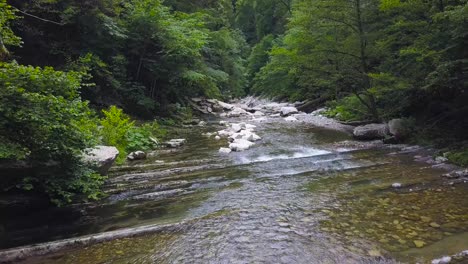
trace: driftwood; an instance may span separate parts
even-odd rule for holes
[[[150,225],[132,228],[123,229],[75,238],[66,239],[57,241],[38,244],[10,249],[0,251],[0,263],[11,263],[35,256],[40,256],[64,250],[87,246],[113,240],[144,235],[164,231],[171,231],[175,232],[181,229],[182,226],[188,222],[180,222],[182,223],[163,225]]]

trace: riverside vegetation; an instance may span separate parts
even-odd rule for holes
[[[114,146],[119,152],[115,162],[122,167],[130,153],[151,151],[160,148],[169,135],[178,135],[183,124],[203,124],[194,113],[201,108],[191,98],[216,99],[200,112],[211,113],[230,105],[222,102],[253,95],[285,102],[283,106],[308,113],[324,107],[322,115],[341,121],[335,125],[340,128],[355,124],[384,123],[397,118],[405,128],[405,135],[397,142],[432,146],[439,150],[435,155],[463,167],[468,167],[468,97],[466,79],[467,74],[468,2],[464,0],[210,0],[195,1],[181,0],[0,0],[0,195],[31,194],[47,198],[55,207],[98,200],[110,196],[102,188],[110,181],[82,158],[95,146]],[[399,230],[400,234],[382,234],[378,226],[366,226],[358,230],[363,237],[393,242],[385,248],[391,251],[407,249],[410,240],[417,236],[404,237],[403,233],[433,232],[432,243],[447,234],[429,228],[424,221],[421,225]],[[262,139],[245,123],[233,123],[241,129],[228,135],[232,148],[224,148],[224,152],[254,146],[246,138]],[[256,109],[253,102],[243,101],[224,117],[233,118],[245,115],[261,119],[266,109]],[[322,222],[322,229],[335,232],[355,232],[347,230],[349,223],[330,208],[331,220]],[[389,204],[400,199],[389,194],[389,198],[370,199],[366,204],[376,204],[375,214],[383,214]],[[453,218],[460,222],[467,221],[464,212],[451,207],[444,211],[445,219]],[[352,210],[353,217],[375,219],[365,210]],[[317,116],[287,116],[288,124]],[[397,226],[409,219],[401,217],[389,221]],[[303,188],[321,192],[311,182]],[[335,178],[349,180],[349,174],[341,173]],[[326,180],[320,187],[333,191]],[[436,196],[441,205],[448,197]],[[360,207],[351,201],[345,207]],[[466,203],[460,200],[456,207],[464,207]],[[181,145],[185,140],[170,141]],[[271,117],[281,114],[275,110]]]

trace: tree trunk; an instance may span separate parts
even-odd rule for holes
[[[363,27],[361,8],[361,0],[355,0],[356,18],[358,25],[358,30],[360,45],[360,51],[361,63],[363,79],[364,87],[367,92],[371,87],[371,83],[368,75],[369,71],[368,66],[366,55],[366,47],[367,45],[365,33]],[[364,105],[369,109],[369,113],[375,121],[379,121],[380,119],[376,105],[375,98],[372,94],[366,93],[368,98],[369,102]],[[363,103],[363,98],[357,97]]]

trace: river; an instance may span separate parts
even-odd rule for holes
[[[62,251],[39,257],[25,259],[22,263],[367,263],[426,262],[434,258],[468,249],[468,184],[448,185],[440,176],[444,171],[422,162],[415,161],[414,155],[421,155],[422,149],[402,146],[377,147],[341,142],[352,139],[348,134],[299,122],[287,122],[281,117],[245,121],[257,126],[256,133],[263,138],[250,150],[228,154],[218,154],[218,148],[228,146],[225,140],[217,141],[201,134],[222,129],[217,120],[210,120],[206,127],[178,128],[172,136],[187,139],[187,144],[179,149],[162,151],[145,161],[114,168],[105,187],[108,197],[100,202],[74,206],[66,209],[31,209],[6,213],[7,217],[1,217],[2,233],[0,240],[2,249],[140,226],[159,225],[169,226],[155,232]],[[392,183],[402,183],[402,188],[392,188]]]

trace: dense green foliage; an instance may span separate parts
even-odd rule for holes
[[[86,168],[80,158],[81,152],[84,148],[93,146],[96,142],[93,136],[93,131],[88,124],[92,124],[94,116],[87,103],[81,100],[78,92],[81,85],[81,74],[74,72],[63,72],[55,71],[51,68],[42,69],[29,66],[21,66],[15,63],[0,63],[0,70],[0,141],[2,146],[0,150],[0,159],[17,160],[28,160],[33,170],[31,174],[9,181],[5,178],[1,187],[8,189],[19,187],[25,189],[35,189],[46,192],[56,201],[69,201],[74,193],[82,193],[88,198],[96,198],[102,178]]]
[[[466,47],[468,35],[468,5],[467,1],[438,1],[362,0],[321,0],[313,1],[297,0],[294,4],[285,36],[279,36],[269,53],[270,57],[269,61],[254,77],[252,88],[255,93],[269,95],[292,100],[307,100],[316,103],[316,107],[328,101],[328,106],[334,108],[328,113],[345,120],[387,120],[394,117],[405,116],[414,116],[422,123],[433,128],[447,126],[458,128],[450,130],[459,137],[466,137],[468,109],[468,97],[466,89],[467,61]]]
[[[114,145],[120,150],[119,163],[130,151],[154,149],[165,134],[156,121],[140,124],[129,116],[150,120],[159,117],[161,123],[173,125],[177,122],[167,117],[190,119],[194,116],[187,103],[188,98],[198,96],[225,99],[243,96],[250,93],[292,101],[303,100],[313,109],[327,105],[327,114],[346,121],[357,120],[385,121],[397,117],[404,117],[417,128],[413,134],[431,138],[445,138],[458,148],[448,156],[458,164],[467,164],[462,140],[467,140],[468,122],[468,96],[466,91],[468,7],[467,0],[408,1],[400,0],[165,0],[0,0],[0,161],[26,162],[37,172],[1,183],[2,190],[32,189],[48,193],[56,202],[69,201],[78,193],[87,198],[97,198],[103,178],[93,173],[81,160],[82,151],[97,144]]]

